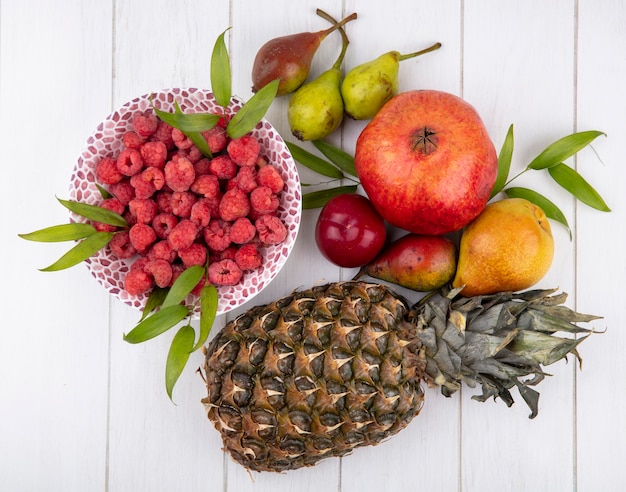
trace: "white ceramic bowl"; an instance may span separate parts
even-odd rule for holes
[[[222,286],[218,288],[219,297],[218,314],[223,314],[246,303],[263,290],[275,277],[284,265],[294,245],[301,221],[302,199],[301,186],[296,165],[283,139],[270,123],[264,119],[250,133],[261,142],[261,153],[280,173],[286,185],[280,196],[279,216],[287,228],[287,237],[281,244],[262,247],[261,251],[264,257],[263,265],[255,272],[246,272],[238,286]],[[223,109],[215,101],[211,91],[192,88],[173,88],[156,93],[144,95],[126,103],[102,121],[88,139],[71,176],[70,189],[70,200],[97,205],[101,200],[100,192],[96,186],[95,168],[98,162],[105,156],[117,156],[123,147],[122,135],[132,127],[131,121],[134,114],[154,107],[173,113],[175,100],[184,113],[202,112],[222,113]],[[134,296],[127,293],[124,288],[124,279],[136,257],[125,260],[117,257],[107,247],[86,261],[89,271],[108,292],[123,302],[139,310],[144,308],[148,294]],[[235,114],[242,106],[244,101],[234,96],[225,114]],[[83,220],[72,214],[72,220]]]

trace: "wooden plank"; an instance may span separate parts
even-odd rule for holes
[[[584,361],[583,368],[577,375],[577,464],[578,490],[583,492],[595,490],[616,491],[622,489],[626,476],[623,458],[626,454],[626,422],[624,418],[624,405],[621,401],[625,386],[620,376],[626,371],[626,363],[623,355],[626,350],[626,333],[623,329],[623,313],[621,290],[624,264],[622,224],[625,220],[626,203],[622,189],[626,176],[622,163],[623,155],[622,135],[626,132],[624,116],[626,101],[623,96],[623,81],[626,77],[626,61],[622,55],[626,43],[626,35],[623,28],[626,17],[626,7],[621,1],[595,2],[584,0],[578,3],[577,123],[579,130],[596,129],[606,132],[607,136],[599,138],[591,148],[581,152],[577,160],[577,169],[606,200],[613,212],[603,213],[581,204],[577,209],[576,223],[577,229],[577,306],[581,311],[600,315],[605,318],[591,324],[599,331],[607,330],[605,334],[593,336],[579,348]]]
[[[111,1],[87,7],[77,0],[51,4],[34,1],[15,2],[3,1],[0,6],[0,141],[3,151],[3,182],[6,188],[1,197],[3,245],[3,336],[0,345],[0,482],[5,490],[100,491],[104,488],[105,472],[107,396],[108,297],[82,265],[63,272],[45,273],[36,270],[52,263],[72,245],[26,242],[15,235],[69,221],[67,212],[54,197],[67,198],[71,173],[88,136],[97,121],[110,108]]]
[[[511,123],[515,125],[516,142],[511,177],[521,170],[548,144],[573,131],[573,91],[575,22],[574,0],[561,0],[554,2],[466,2],[464,10],[464,30],[463,95],[481,114],[498,150]],[[515,405],[508,410],[502,401],[479,403],[469,399],[480,390],[463,390],[462,439],[462,490],[524,490],[543,491],[570,490],[574,487],[573,478],[574,441],[570,431],[574,423],[573,364],[558,363],[547,370],[552,376],[543,381],[537,389],[541,394],[539,416],[532,420],[527,419],[529,412],[517,391],[513,390]],[[538,286],[547,288],[558,287],[573,294],[575,247],[564,228],[552,223],[556,254],[551,270]],[[528,173],[515,181],[515,185],[530,187],[550,197],[573,220],[573,208],[570,198],[554,186],[545,175]],[[485,20],[485,12],[490,12],[489,20]]]
[[[123,334],[128,332],[139,319],[139,313],[117,301],[113,301],[111,323],[111,379],[108,484],[110,490],[223,490],[223,456],[218,434],[211,429],[199,400],[206,394],[201,377],[194,372],[201,363],[201,352],[194,353],[174,390],[174,405],[167,397],[164,384],[165,360],[175,329],[145,344],[131,345],[122,340]],[[114,105],[119,106],[133,98],[153,91],[175,87],[210,87],[210,59],[215,39],[229,24],[229,2],[188,1],[174,4],[163,0],[149,3],[128,1],[116,1],[115,18],[115,76],[113,80]]]
[[[329,24],[315,13],[315,8],[320,8],[337,17],[341,16],[340,2],[333,0],[325,0],[313,3],[289,2],[274,3],[268,2],[250,2],[235,0],[232,4],[232,29],[230,33],[230,51],[233,63],[233,91],[246,100],[252,96],[252,68],[255,56],[264,43],[273,38],[307,31],[314,32],[327,28]],[[253,305],[262,304],[287,295],[294,290],[339,279],[339,269],[328,262],[314,259],[318,253],[315,245],[314,226],[318,211],[304,211],[297,240],[289,259],[281,271],[268,287],[251,301],[250,305],[245,305],[229,314],[229,319],[244,311]],[[265,473],[248,473],[244,468],[227,458],[228,490],[239,492],[265,490],[277,491],[334,489],[338,486],[339,474],[338,462],[331,460],[314,467],[293,471],[285,474]],[[296,142],[291,134],[286,116],[289,96],[282,96],[275,100],[266,116],[285,141]],[[328,60],[336,56],[338,38],[328,36],[321,44],[312,61],[309,80],[326,68]]]
[[[461,3],[456,1],[430,3],[407,1],[395,2],[386,9],[363,9],[362,2],[352,1],[345,3],[348,11],[357,10],[361,16],[350,27],[351,43],[346,58],[345,69],[367,62],[389,51],[397,51],[403,54],[420,50],[438,41],[442,43],[441,50],[400,62],[399,73],[399,91],[433,88],[458,93],[461,83],[460,63],[461,59]],[[377,446],[356,450],[352,455],[342,459],[341,491],[404,490],[458,490],[459,484],[460,399],[457,394],[451,398],[442,397],[438,389],[424,387],[425,397],[422,412],[400,433]],[[346,151],[353,152],[359,133],[368,122],[346,120],[341,139]],[[415,302],[419,297],[416,292],[402,291]],[[392,235],[404,234],[401,230],[391,230]]]

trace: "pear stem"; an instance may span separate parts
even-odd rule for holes
[[[412,53],[400,55],[399,60],[400,61],[419,56],[438,49],[442,46],[440,42],[437,42],[431,46],[422,50]]]
[[[326,30],[320,31],[320,35],[321,39],[323,39],[329,34],[335,30],[340,28],[342,27],[347,23],[357,18],[357,13],[355,12],[343,19]]]
[[[349,44],[349,40],[345,31],[342,26],[341,28],[340,26],[339,31],[342,37],[342,48],[340,53],[337,59],[333,65],[331,69],[339,70],[344,58]],[[338,24],[336,20],[330,15],[321,9],[318,8],[316,11],[317,15],[327,20],[336,26]]]

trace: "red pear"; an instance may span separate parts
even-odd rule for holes
[[[387,245],[383,250],[372,262],[362,267],[356,278],[366,275],[417,291],[426,292],[440,288],[449,282],[455,274],[457,261],[456,244],[445,236],[431,236],[408,234]]]
[[[305,32],[274,38],[264,44],[257,53],[252,67],[252,91],[256,92],[269,83],[276,79],[280,79],[277,95],[285,95],[293,92],[304,83],[310,71],[311,62],[321,43],[331,32],[343,26],[348,22],[357,18],[358,14],[354,13],[327,29],[316,32]]]

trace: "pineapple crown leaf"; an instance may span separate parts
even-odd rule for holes
[[[461,387],[462,381],[470,387],[482,386],[482,394],[473,396],[474,400],[485,401],[490,398],[500,398],[510,407],[514,401],[509,389],[515,387],[531,410],[530,419],[538,414],[539,392],[529,387],[539,384],[548,374],[542,368],[573,355],[581,363],[577,348],[593,331],[577,326],[576,322],[588,322],[601,317],[577,312],[561,304],[568,298],[566,293],[555,294],[557,289],[528,291],[520,293],[505,292],[497,294],[462,298],[458,289],[430,296],[426,302],[420,301],[412,309],[410,316],[416,326],[426,359],[425,380],[431,386],[441,386],[442,395],[450,396]],[[587,335],[575,339],[557,336],[559,332]]]

